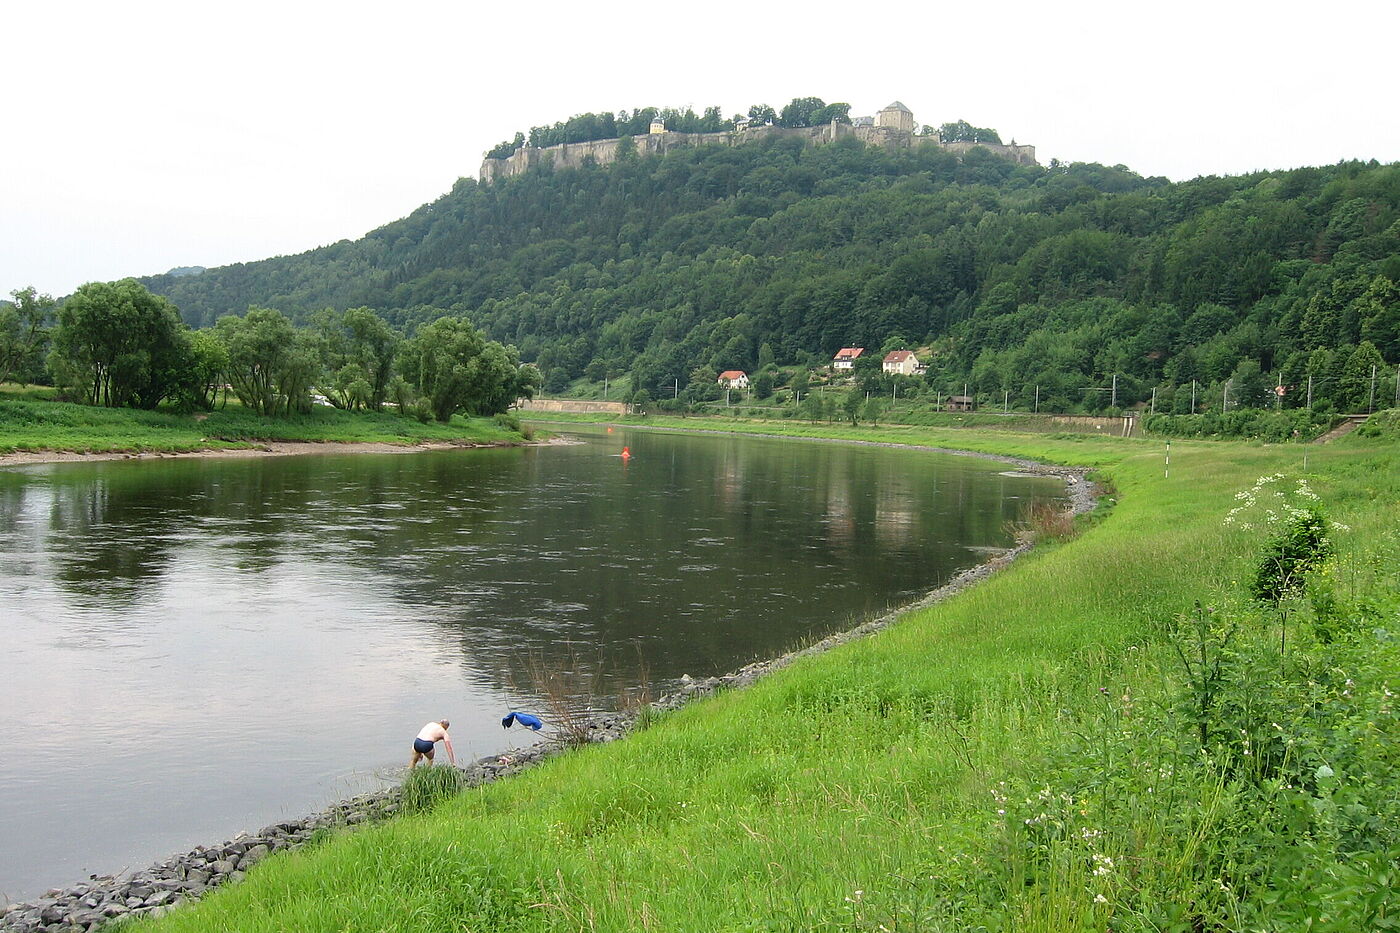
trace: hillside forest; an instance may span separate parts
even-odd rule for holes
[[[1359,162],[1175,182],[1096,164],[1017,166],[977,148],[960,158],[933,145],[891,151],[848,139],[820,147],[782,138],[733,147],[707,147],[565,171],[547,167],[488,185],[464,177],[445,195],[355,241],[343,241],[296,255],[141,280],[198,329],[253,307],[276,309],[298,325],[312,326],[317,316],[363,307],[406,336],[442,317],[461,318],[541,371],[546,392],[561,392],[577,379],[631,376],[633,389],[657,398],[709,381],[717,371],[825,365],[840,346],[919,348],[928,371],[900,394],[968,392],[1022,410],[1101,412],[1150,404],[1159,413],[1265,408],[1362,411],[1391,404],[1400,346],[1400,166]]]

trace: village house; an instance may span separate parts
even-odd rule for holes
[[[915,375],[924,368],[912,351],[904,350],[893,350],[885,356],[882,366],[884,372],[903,375]]]
[[[843,370],[848,371],[853,368],[855,360],[864,353],[864,348],[857,348],[842,348],[835,354],[832,364],[832,368],[839,371]]]
[[[747,388],[749,385],[749,378],[743,371],[731,370],[720,373],[717,380],[719,385],[729,388]]]
[[[947,410],[952,411],[971,411],[975,410],[975,397],[964,395],[956,395],[948,397],[947,404]]]

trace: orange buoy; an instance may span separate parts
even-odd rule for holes
[[[607,428],[607,433],[613,433],[614,428],[610,426],[608,427]]]
[[[628,460],[631,458],[630,449],[625,446],[622,451],[621,456],[623,460]]]

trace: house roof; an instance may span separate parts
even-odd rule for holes
[[[884,362],[901,362],[914,357],[913,351],[903,350],[893,350],[884,357]]]
[[[719,374],[719,379],[728,380],[733,380],[747,376],[743,371],[729,370]]]
[[[913,113],[907,107],[897,100],[883,108],[882,112],[891,110],[900,111],[907,113]]]
[[[849,359],[856,359],[864,352],[864,348],[856,347],[851,347],[847,348],[842,348],[835,354],[834,359],[838,360]]]

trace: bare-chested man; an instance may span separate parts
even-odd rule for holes
[[[431,764],[433,763],[435,744],[440,741],[444,744],[451,764],[455,765],[455,756],[448,732],[449,722],[446,718],[442,720],[427,723],[420,731],[413,743],[413,753],[410,763],[410,769],[415,768],[420,759],[425,758]]]

